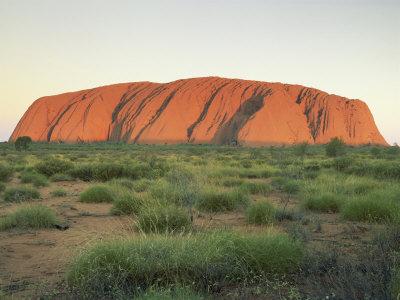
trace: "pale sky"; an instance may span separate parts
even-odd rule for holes
[[[203,76],[216,76],[298,84],[313,87],[342,96],[364,100],[369,105],[379,129],[389,143],[400,141],[400,1],[378,0],[246,0],[239,1],[175,0],[144,1],[124,0],[101,1],[77,0],[61,1],[49,0],[0,0],[0,140],[7,140],[19,119],[33,101],[42,96],[122,82],[146,81],[167,82],[183,78]]]

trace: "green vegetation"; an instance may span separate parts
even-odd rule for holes
[[[400,221],[400,204],[398,201],[397,203],[389,199],[381,199],[378,197],[374,197],[374,195],[369,195],[369,196],[357,198],[352,199],[346,203],[343,207],[342,212],[343,217],[348,220],[355,221],[378,222],[387,222]]]
[[[344,201],[344,199],[342,196],[331,193],[322,193],[324,194],[314,195],[310,196],[305,199],[304,204],[305,208],[306,208],[313,211],[328,212],[332,212],[334,213],[338,212],[342,205]]]
[[[48,185],[48,181],[47,177],[34,171],[26,171],[22,173],[20,177],[22,183],[31,183],[36,187],[43,187]]]
[[[187,231],[192,228],[192,223],[191,218],[187,210],[181,207],[177,206],[173,204],[169,204],[147,203],[141,210],[138,216],[137,221],[137,226],[140,231],[147,233],[153,232],[154,233],[173,233]]]
[[[34,188],[27,186],[20,186],[18,187],[14,187],[6,188],[5,192],[3,197],[6,202],[21,202],[38,199],[40,198],[40,194],[38,190]]]
[[[42,161],[35,165],[35,167],[36,171],[49,177],[59,173],[65,173],[72,169],[74,164],[69,161],[68,161],[53,157],[51,157]]]
[[[275,210],[272,204],[268,203],[270,202],[262,201],[264,202],[259,202],[251,204],[247,209],[246,212],[246,218],[247,222],[251,224],[262,225],[271,224],[275,219]]]
[[[109,186],[103,185],[96,185],[90,187],[83,192],[82,192],[80,196],[80,200],[81,202],[92,203],[104,203],[102,202],[110,203],[114,201],[115,199],[115,194],[113,190]]]
[[[340,138],[334,137],[336,138],[331,139],[331,141],[325,146],[326,154],[326,155],[330,157],[334,157],[339,156],[344,154],[346,149],[345,144]]]
[[[40,199],[40,192],[44,195],[42,203],[49,203],[72,220],[73,230],[90,230],[90,238],[100,236],[102,242],[95,246],[77,251],[67,274],[68,290],[52,285],[40,297],[83,299],[259,299],[327,299],[389,299],[399,291],[400,203],[400,147],[361,146],[357,147],[335,146],[335,152],[328,155],[330,145],[308,145],[263,147],[255,148],[206,145],[146,145],[115,143],[86,144],[34,143],[25,151],[16,151],[13,144],[0,144],[0,228],[31,228],[39,225],[27,225],[28,221],[37,222],[33,217],[11,217],[22,207],[19,202]],[[44,225],[61,230],[51,232],[68,247],[85,244],[87,240],[63,239],[68,226],[53,220]],[[13,233],[3,233],[6,247],[14,242]],[[53,247],[42,253],[53,259]],[[102,212],[112,206],[109,215]],[[10,296],[12,292],[4,290],[5,297]],[[93,183],[89,188],[82,180]],[[19,179],[29,185],[18,185]],[[97,206],[98,201],[110,204]],[[19,246],[14,250],[21,254]],[[75,203],[80,200],[88,204]]]
[[[69,175],[64,173],[57,173],[53,175],[50,178],[51,181],[56,182],[68,181],[72,181],[75,179],[73,178]]]
[[[67,195],[67,191],[66,190],[62,188],[60,188],[53,190],[51,193],[51,195],[54,197],[65,197]]]
[[[34,229],[49,228],[53,227],[58,221],[56,216],[54,212],[49,208],[45,206],[41,205],[32,205],[18,208],[15,212],[11,213],[4,217],[0,219],[0,230],[6,230],[14,228],[29,229],[30,228]]]
[[[28,136],[22,136],[17,138],[14,144],[17,151],[28,150],[32,142],[32,139]]]
[[[100,243],[79,256],[72,264],[67,275],[67,283],[82,294],[94,297],[98,295],[108,295],[120,292],[127,294],[134,293],[139,289],[146,289],[154,285],[165,286],[175,283],[195,285],[196,288],[204,290],[226,286],[236,282],[251,280],[255,274],[283,274],[296,271],[300,266],[303,255],[303,248],[301,244],[294,241],[285,235],[259,234],[240,235],[228,232],[216,232],[205,234],[198,234],[186,236],[153,236],[106,242]]]
[[[6,182],[10,179],[14,172],[13,168],[10,166],[6,164],[2,163],[0,163],[0,181],[5,182]]]
[[[114,199],[112,208],[111,213],[117,215],[125,215],[138,214],[141,209],[146,202],[150,201],[149,199],[145,199],[145,197],[140,195],[136,195],[132,193],[126,192],[122,192]]]
[[[198,199],[196,205],[199,210],[207,212],[218,212],[231,211],[236,209],[247,205],[249,201],[249,198],[247,193],[240,189],[222,190],[215,188],[210,187],[202,190],[198,195]]]

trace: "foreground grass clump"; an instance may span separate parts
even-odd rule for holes
[[[229,232],[214,232],[185,236],[152,236],[99,243],[76,258],[67,272],[67,281],[70,287],[82,295],[93,297],[106,297],[117,292],[131,294],[139,290],[145,290],[155,284],[159,286],[167,286],[171,284],[194,285],[196,289],[209,290],[217,290],[237,282],[250,281],[257,277],[269,274],[283,274],[296,271],[300,266],[303,256],[303,248],[301,244],[282,234],[250,234],[242,235]]]
[[[73,164],[69,161],[64,160],[52,157],[42,161],[35,165],[35,169],[36,171],[49,177],[55,174],[60,173],[65,173],[73,168]]]
[[[246,211],[246,219],[248,223],[258,225],[264,225],[273,223],[273,222],[275,218],[275,210],[273,206],[273,205],[268,202],[264,201],[260,202],[254,203],[249,206]]]
[[[33,205],[31,206],[21,207],[14,212],[1,219],[0,220],[0,230],[7,230],[13,228],[23,228],[21,229],[30,228],[35,229],[46,228],[50,228],[54,226],[58,221],[54,211],[47,207],[42,205]]]
[[[152,288],[134,298],[140,300],[199,300],[208,299],[197,293],[196,293],[187,287],[184,287],[172,285],[171,287],[163,288]]]
[[[7,202],[20,202],[38,199],[40,198],[40,194],[38,190],[34,188],[27,186],[18,186],[20,187],[15,187],[7,188],[4,193],[4,200]]]
[[[8,165],[0,163],[0,181],[6,182],[7,181],[10,179],[14,172],[12,167]]]
[[[335,213],[339,211],[344,202],[344,198],[339,195],[331,193],[325,193],[317,195],[313,195],[306,197],[303,203],[304,207],[312,211],[326,212],[330,212]]]
[[[149,203],[139,212],[137,220],[137,226],[139,230],[149,234],[150,232],[157,233],[166,233],[181,232],[189,230],[192,226],[191,217],[186,209],[182,207],[177,206],[173,204],[165,204]]]
[[[363,197],[355,198],[345,203],[343,207],[341,212],[344,219],[352,221],[379,222],[400,222],[400,204],[390,199],[380,198],[373,194],[367,196]]]
[[[214,188],[208,188],[203,190],[199,193],[197,203],[196,205],[199,210],[207,212],[215,212],[232,211],[240,207],[247,206],[249,199],[248,194],[242,190],[238,189],[228,190],[221,190]]]
[[[26,171],[28,172],[23,172],[21,175],[21,182],[24,183],[31,183],[36,187],[43,187],[48,185],[48,182],[47,177],[34,171]]]
[[[92,203],[110,203],[114,201],[115,199],[115,194],[113,190],[109,186],[103,185],[96,185],[90,187],[83,192],[82,192],[80,196],[80,200],[81,202]]]

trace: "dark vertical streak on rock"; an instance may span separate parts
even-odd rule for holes
[[[150,120],[139,132],[134,139],[135,144],[136,143],[144,131],[152,125],[159,117],[168,105],[174,96],[176,94],[177,90],[174,90],[174,91],[170,93],[166,99],[165,99],[160,107],[156,112],[155,114]]]
[[[226,86],[229,83],[225,83],[216,89],[212,94],[209,99],[204,106],[204,107],[201,113],[198,118],[193,124],[188,127],[187,132],[187,136],[188,142],[191,142],[192,140],[192,135],[194,130],[199,123],[204,120],[206,115],[207,115],[208,110],[212,103],[215,98],[222,88]]]
[[[58,124],[62,118],[68,111],[71,107],[83,99],[87,93],[86,91],[80,94],[76,97],[71,100],[75,102],[69,104],[59,115],[54,123],[49,129],[47,135],[47,142],[50,142],[51,140],[52,134],[55,128]],[[76,100],[77,99],[79,100]],[[75,100],[77,101],[74,101]]]
[[[213,137],[212,142],[218,144],[238,144],[238,135],[240,131],[248,121],[250,119],[264,106],[264,98],[272,94],[272,91],[269,89],[258,94],[256,89],[251,97],[245,101],[243,103],[234,114],[231,119],[221,126]]]

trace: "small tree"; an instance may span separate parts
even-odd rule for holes
[[[15,142],[15,146],[16,150],[20,151],[23,150],[27,150],[32,142],[32,139],[28,136],[21,136],[20,138],[19,136]]]
[[[305,158],[303,157],[306,156],[308,149],[309,144],[306,142],[304,142],[295,146],[294,151],[295,155],[300,156],[301,158]]]
[[[336,157],[345,154],[345,144],[343,140],[337,137],[333,138],[332,138],[328,144],[326,144],[325,148],[327,156],[332,157]]]

